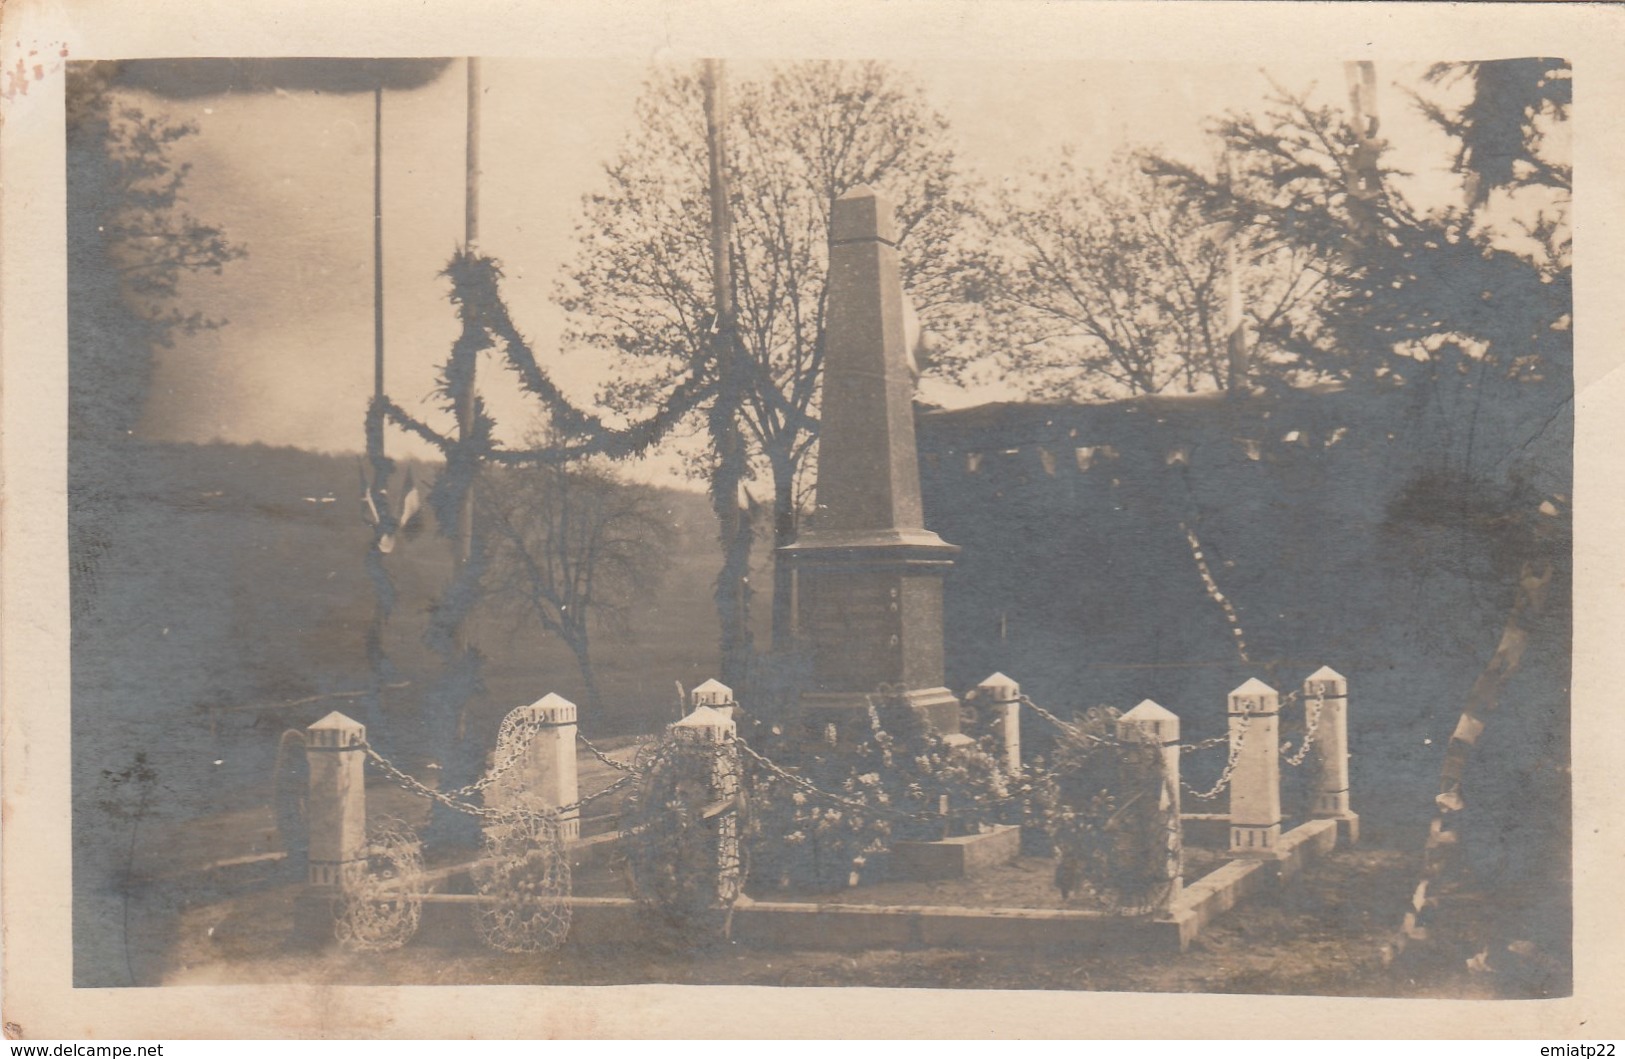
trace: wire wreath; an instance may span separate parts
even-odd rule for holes
[[[1160,747],[1106,739],[1116,725],[1116,710],[1091,711],[1058,750],[1054,771],[1041,787],[1047,789],[1041,800],[1046,829],[1057,851],[1056,883],[1066,901],[1075,893],[1117,915],[1145,915],[1165,909],[1173,894],[1173,884],[1182,872],[1182,846],[1176,793]]]
[[[273,770],[273,809],[280,848],[294,855],[308,849],[307,797],[309,786],[309,772],[305,749],[306,742],[303,730],[287,729],[279,739]]]
[[[344,886],[334,930],[340,945],[353,950],[375,952],[401,948],[416,934],[420,923],[422,899],[408,888],[416,886],[424,870],[421,842],[412,827],[398,818],[385,817],[370,823],[368,837],[368,854],[364,869]]]
[[[565,942],[571,925],[571,867],[556,814],[521,809],[499,816],[484,828],[484,854],[471,873],[476,892],[481,898],[474,911],[475,926],[482,940],[491,947],[509,953],[530,953],[554,950]]]
[[[1107,819],[1094,868],[1086,876],[1086,885],[1098,901],[1114,914],[1139,917],[1165,910],[1173,895],[1173,884],[1182,872],[1181,827],[1170,783],[1163,776],[1157,786],[1135,792]]]
[[[733,905],[743,891],[747,866],[740,841],[744,824],[738,793],[738,758],[731,744],[702,742],[669,736],[640,750],[635,770],[641,776],[622,808],[622,849],[629,889],[644,914],[684,943],[693,944],[726,935]]]

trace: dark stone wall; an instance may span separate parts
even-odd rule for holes
[[[1326,389],[1233,400],[1219,395],[1143,399],[1096,405],[994,405],[918,416],[926,525],[963,550],[946,585],[945,628],[948,687],[963,689],[998,669],[1014,677],[1035,700],[1061,714],[1103,703],[1125,709],[1148,697],[1182,715],[1185,736],[1196,740],[1223,731],[1224,694],[1254,675],[1286,694],[1323,663],[1350,677],[1355,784],[1363,800],[1426,810],[1445,743],[1473,681],[1493,653],[1513,599],[1523,502],[1540,495],[1449,472],[1447,454],[1394,414],[1399,401]],[[1536,752],[1566,740],[1569,620],[1560,602],[1515,687]],[[1194,532],[1212,578],[1235,612],[1233,623],[1205,585],[1185,530]],[[1567,478],[1569,453],[1554,452],[1551,481]],[[1208,780],[1198,761],[1194,781]]]

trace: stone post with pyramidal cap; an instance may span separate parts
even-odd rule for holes
[[[577,734],[577,706],[559,694],[551,692],[526,709],[529,723],[535,728],[520,766],[520,776],[541,805],[553,810],[574,805],[579,797],[576,750]],[[559,821],[561,837],[569,842],[580,837],[580,810],[578,806],[561,814]]]
[[[366,727],[336,710],[308,727],[305,734],[309,776],[307,807],[308,831],[308,883],[322,890],[337,890],[365,869],[367,853],[367,822],[365,780]]]
[[[1237,856],[1275,856],[1279,843],[1282,819],[1279,774],[1279,695],[1274,689],[1253,677],[1229,694],[1228,707],[1230,744],[1235,763],[1229,786],[1230,855]]]
[[[861,739],[867,732],[866,696],[882,685],[893,686],[945,735],[959,732],[959,701],[944,685],[943,578],[958,550],[924,527],[913,414],[914,381],[909,358],[895,216],[888,198],[862,185],[836,200],[831,216],[828,313],[815,510],[807,530],[779,553],[795,569],[797,638],[812,650],[813,686],[801,699],[801,716],[806,732],[820,732],[833,723],[841,738]]]
[[[715,898],[725,906],[739,896],[742,877],[739,816],[740,768],[736,723],[729,714],[715,707],[699,705],[671,727],[672,738],[680,744],[711,751],[711,769],[706,791],[699,804],[688,807],[702,819],[708,838],[710,863],[715,872]]]
[[[1181,724],[1178,715],[1147,698],[1117,719],[1115,735],[1129,754],[1138,748],[1160,754],[1161,789],[1157,792],[1159,813],[1152,814],[1146,834],[1128,837],[1170,883],[1168,902],[1177,897],[1182,887],[1183,858],[1181,825],[1180,734]]]
[[[570,842],[580,837],[580,816],[576,752],[577,732],[577,707],[558,693],[549,693],[537,702],[514,709],[505,720],[491,759],[496,778],[484,788],[483,799],[488,808],[507,811],[523,807],[558,813],[559,837]]]
[[[1336,819],[1345,839],[1352,844],[1358,841],[1359,817],[1350,807],[1349,748],[1347,729],[1348,680],[1328,666],[1323,666],[1304,681],[1305,709],[1318,709],[1315,734],[1320,750],[1321,767],[1312,812],[1313,817]]]
[[[977,684],[975,692],[979,708],[991,715],[1004,750],[1004,765],[1013,776],[1021,770],[1020,710],[1021,706],[1020,687],[1018,683],[1000,672],[996,672]]]

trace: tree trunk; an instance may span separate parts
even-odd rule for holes
[[[748,579],[752,535],[749,521],[740,510],[737,496],[740,479],[737,469],[726,470],[720,468],[713,486],[713,505],[719,520],[719,536],[725,558],[715,588],[720,628],[722,682],[734,688],[743,688],[753,647],[749,620],[750,589]],[[716,438],[719,443],[740,444],[736,423]],[[735,461],[725,458],[724,465]]]
[[[596,714],[600,701],[590,656],[590,646],[587,631],[583,628],[579,632],[568,635],[567,641],[575,657],[585,690],[585,705],[590,713]]]
[[[794,497],[795,466],[786,457],[774,456],[771,460],[774,490],[774,574],[771,619],[771,647],[775,653],[789,650],[793,643],[794,625],[793,570],[778,550],[794,542],[797,532],[797,514]]]
[[[725,559],[714,591],[719,616],[722,682],[742,689],[751,653],[748,574],[751,539],[749,523],[740,510],[738,491],[746,471],[747,458],[738,420],[744,386],[738,358],[733,281],[729,251],[731,225],[726,174],[726,109],[725,84],[720,61],[706,60],[703,81],[707,138],[710,229],[718,384],[709,419],[711,439],[718,463],[712,479],[711,498],[719,523],[719,536]]]

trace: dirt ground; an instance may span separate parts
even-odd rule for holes
[[[763,900],[786,900],[819,903],[857,903],[900,906],[932,905],[983,908],[1095,908],[1086,894],[1076,894],[1064,902],[1054,882],[1056,864],[1053,858],[1022,856],[1009,863],[987,867],[966,878],[935,881],[895,880],[889,879],[854,890],[827,892],[800,891],[792,889],[751,888],[752,895]],[[1215,851],[1189,847],[1184,850],[1185,880],[1189,882],[1220,866],[1226,860]]]
[[[302,893],[302,859],[277,855],[275,826],[267,806],[154,825],[134,847],[140,854],[124,888],[106,894],[109,929],[90,957],[99,985],[189,985],[291,981],[340,984],[720,984],[1142,991],[1427,997],[1544,997],[1565,995],[1570,989],[1567,970],[1547,956],[1500,955],[1496,974],[1470,973],[1465,966],[1495,922],[1495,901],[1476,895],[1469,877],[1446,890],[1430,940],[1413,944],[1390,966],[1379,955],[1392,939],[1418,878],[1420,837],[1373,828],[1364,846],[1334,850],[1280,892],[1257,895],[1219,918],[1184,954],[1097,948],[1039,951],[885,950],[851,953],[751,949],[725,942],[702,948],[665,948],[643,932],[593,947],[568,942],[559,952],[532,956],[506,955],[481,946],[465,907],[439,905],[410,944],[389,953],[358,953],[332,945],[316,951],[294,945],[295,898]],[[756,891],[759,899],[910,905],[1049,908],[1088,907],[1086,899],[1063,904],[1053,882],[1054,864],[1045,858],[1023,857],[964,880],[932,882],[889,881],[831,894]],[[369,811],[423,821],[425,803],[383,781],[368,786]],[[577,871],[572,892],[586,896],[626,896],[625,883],[610,864]],[[1186,846],[1185,879],[1191,883],[1224,861],[1216,851]],[[583,793],[607,787],[616,774],[584,754],[579,761]],[[1552,953],[1567,948],[1564,932],[1542,942]],[[633,748],[614,739],[613,756],[629,757]]]
[[[482,948],[461,908],[442,908],[407,946],[391,952],[359,953],[331,945],[314,952],[289,947],[299,883],[284,870],[245,865],[213,897],[202,893],[177,915],[158,981],[167,986],[295,981],[330,984],[497,984],[601,985],[649,983],[1024,989],[1478,998],[1558,996],[1569,990],[1567,975],[1549,960],[1503,961],[1498,974],[1470,973],[1466,967],[1476,932],[1472,899],[1463,895],[1452,923],[1387,966],[1380,957],[1414,881],[1415,856],[1391,849],[1334,850],[1283,891],[1249,900],[1219,919],[1184,953],[1095,948],[1041,951],[886,950],[852,953],[748,949],[727,941],[702,948],[665,949],[644,935],[593,947],[571,944],[546,955],[509,955]],[[1000,869],[1000,878],[1025,872],[1039,895],[1042,866],[1036,862]],[[845,893],[844,900],[881,901],[883,895],[863,890]],[[984,882],[953,884],[967,890]]]

